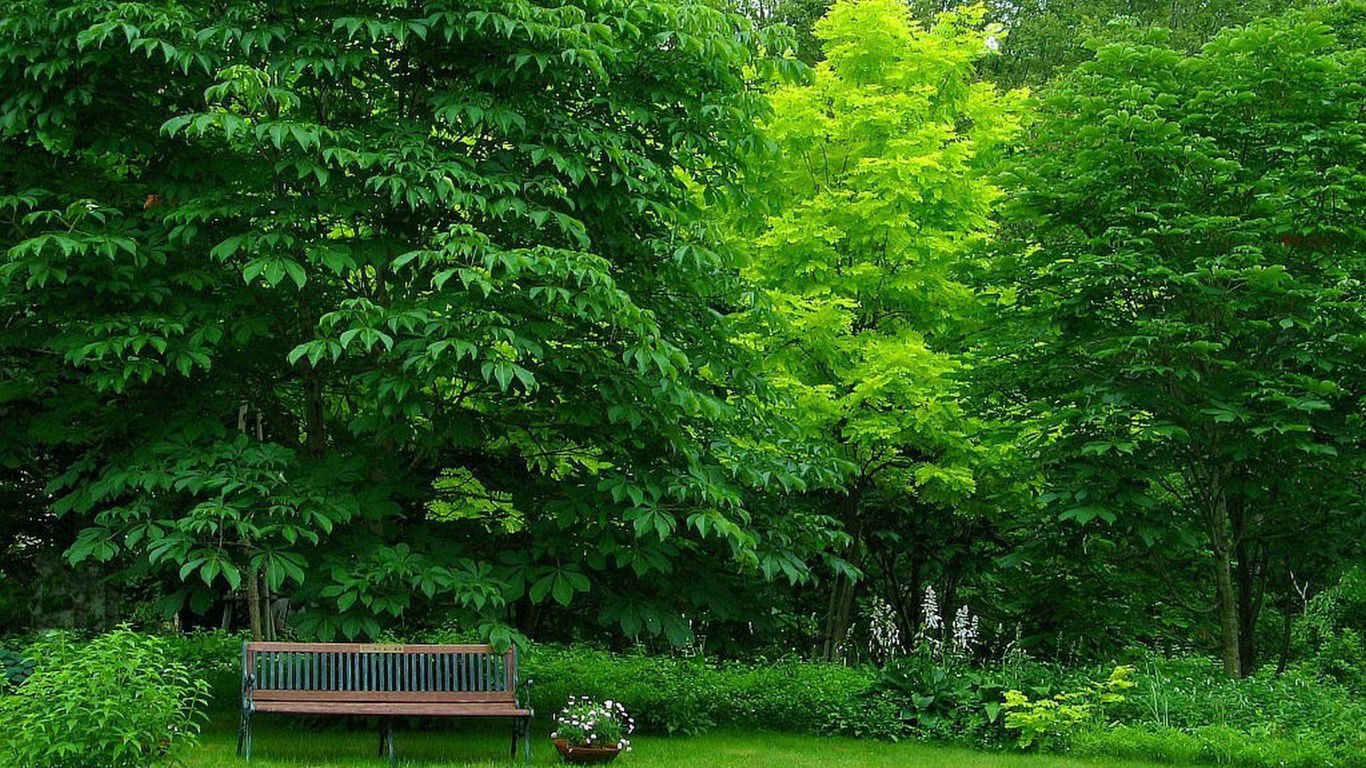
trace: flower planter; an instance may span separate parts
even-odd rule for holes
[[[580,765],[593,765],[611,762],[620,754],[621,749],[615,746],[607,747],[592,747],[571,745],[564,739],[555,739],[553,742],[560,753],[565,762]]]

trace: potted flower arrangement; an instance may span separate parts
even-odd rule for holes
[[[634,721],[619,702],[607,700],[600,704],[587,697],[569,697],[566,707],[554,717],[555,730],[550,734],[556,747],[566,762],[587,765],[611,762],[623,751],[631,751],[629,736],[634,730]]]

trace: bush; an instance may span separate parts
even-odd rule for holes
[[[1114,719],[1121,724],[1190,731],[1209,726],[1219,726],[1246,734],[1259,734],[1258,738],[1292,743],[1299,741],[1321,745],[1341,754],[1361,754],[1366,748],[1366,704],[1346,688],[1305,669],[1293,668],[1281,676],[1266,668],[1244,679],[1226,678],[1213,661],[1202,659],[1148,659],[1137,665],[1136,686],[1125,702],[1115,708]]]
[[[879,676],[878,687],[896,698],[900,702],[899,714],[902,719],[923,729],[932,731],[959,718],[968,710],[978,707],[1000,707],[999,691],[992,690],[984,675],[977,670],[963,665],[946,664],[929,655],[922,654],[896,659],[886,665]]]
[[[1360,768],[1366,765],[1366,754],[1341,753],[1325,744],[1309,740],[1280,738],[1263,733],[1253,733],[1226,726],[1206,726],[1185,730],[1155,726],[1116,726],[1108,729],[1094,728],[1077,733],[1073,741],[1073,751],[1083,756],[1138,760],[1184,765],[1208,764],[1241,768]]]
[[[14,650],[0,648],[0,694],[8,693],[19,687],[32,673],[34,668],[34,662],[22,653]]]
[[[917,735],[913,729],[909,728],[900,714],[902,703],[900,699],[883,691],[872,691],[846,702],[835,704],[833,709],[827,713],[817,732],[850,736],[858,738],[869,738],[896,741],[904,737]]]
[[[1065,667],[1017,658],[991,665],[975,665],[967,659],[935,652],[931,649],[922,648],[915,653],[891,660],[879,674],[877,689],[891,700],[908,733],[920,740],[950,742],[981,747],[998,747],[1013,741],[1015,736],[1004,727],[1005,691],[1016,690],[1036,698],[1049,698],[1061,692],[1086,686],[1094,670]]]
[[[1114,669],[1106,681],[1092,683],[1080,690],[1059,693],[1051,697],[1032,700],[1018,689],[1005,692],[1006,728],[1019,731],[1017,745],[1023,749],[1037,745],[1045,749],[1056,743],[1068,739],[1079,727],[1092,720],[1104,706],[1116,704],[1126,700],[1122,692],[1135,686],[1129,679],[1133,671],[1132,667],[1120,666]]]
[[[186,666],[195,677],[209,683],[209,705],[215,709],[234,710],[240,707],[241,686],[242,644],[248,636],[218,631],[208,631],[164,636],[166,650],[170,659]]]
[[[891,660],[880,673],[877,688],[891,699],[901,720],[923,737],[941,740],[960,741],[972,738],[984,742],[994,741],[989,732],[999,724],[1004,691],[1001,676],[956,660],[924,652]]]
[[[81,645],[64,635],[52,635],[30,650],[37,663],[35,671],[4,704],[5,745],[15,764],[29,768],[134,768],[170,762],[179,748],[195,742],[201,722],[207,684],[194,678],[185,665],[171,660],[165,641],[122,628]]]
[[[524,663],[525,676],[536,679],[532,698],[538,711],[552,711],[571,696],[618,700],[634,713],[643,732],[698,734],[719,726],[740,726],[804,732],[838,732],[887,738],[904,731],[889,700],[864,698],[876,679],[873,669],[787,660],[755,665],[713,662],[692,658],[622,654],[579,648],[537,646]]]
[[[1315,596],[1306,607],[1305,614],[1295,622],[1294,637],[1296,654],[1304,659],[1303,666],[1314,673],[1326,677],[1359,693],[1366,693],[1366,569],[1354,568],[1345,573],[1337,584]]]

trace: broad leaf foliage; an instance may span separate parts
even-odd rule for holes
[[[22,375],[6,391],[21,442],[60,456],[68,468],[50,487],[57,511],[93,521],[69,554],[76,560],[129,554],[186,582],[178,597],[207,597],[256,573],[305,604],[304,631],[357,636],[428,597],[481,610],[523,597],[566,604],[591,588],[590,571],[668,574],[692,549],[722,547],[728,561],[753,564],[766,528],[740,506],[743,485],[803,481],[791,461],[756,468],[736,458],[767,441],[748,414],[751,388],[719,324],[735,275],[699,205],[731,188],[761,105],[753,80],[772,69],[743,20],[702,2],[498,3],[22,2],[8,6],[0,33],[0,180],[5,254],[0,270],[0,351]],[[658,632],[680,602],[665,599],[648,626]],[[493,540],[516,543],[517,556],[490,557]]]

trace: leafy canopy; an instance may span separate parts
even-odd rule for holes
[[[734,270],[700,204],[731,190],[763,106],[756,83],[773,71],[746,21],[706,2],[448,2],[62,2],[26,0],[8,5],[0,30],[0,315],[0,356],[17,375],[0,396],[15,443],[0,450],[49,454],[65,469],[50,485],[55,511],[89,521],[70,557],[123,561],[182,583],[168,607],[255,585],[293,597],[305,633],[363,635],[431,600],[499,621],[503,604],[567,604],[593,587],[592,574],[664,578],[698,552],[723,570],[753,567],[768,526],[741,506],[746,485],[803,482],[801,466],[771,456],[752,410],[757,397],[716,311],[735,288]],[[606,620],[687,639],[679,605],[704,609],[710,595],[671,592],[643,615],[602,596]]]
[[[943,501],[963,498],[975,488],[970,466],[978,449],[966,434],[972,429],[952,394],[958,362],[954,354],[972,309],[971,292],[954,278],[955,270],[991,235],[993,207],[1000,195],[988,173],[1002,150],[1021,130],[1023,93],[1004,94],[974,76],[978,61],[988,53],[982,8],[942,14],[928,29],[911,19],[907,7],[893,0],[861,0],[837,3],[815,29],[827,52],[811,83],[778,89],[764,134],[776,147],[776,160],[752,181],[764,208],[752,217],[753,257],[745,273],[764,290],[766,308],[752,314],[751,343],[765,352],[769,373],[793,403],[787,415],[814,436],[837,443],[857,486],[870,479]]]
[[[1366,197],[1366,133],[1360,120],[1366,97],[1360,75],[1366,51],[1340,41],[1316,13],[1302,12],[1223,31],[1194,56],[1172,48],[1163,32],[1132,29],[1097,47],[1094,58],[1058,83],[1045,100],[1034,142],[1013,174],[1011,217],[1021,238],[996,263],[1003,317],[983,356],[1000,362],[986,371],[1017,418],[1039,417],[1035,445],[1053,480],[1051,499],[1063,520],[1115,522],[1144,541],[1181,549],[1195,543],[1213,557],[1227,670],[1250,669],[1252,629],[1261,598],[1254,591],[1271,563],[1283,574],[1338,543],[1292,548],[1288,543],[1315,530],[1335,530],[1360,514],[1350,480],[1361,459],[1361,364],[1366,322],[1360,310],[1366,267],[1366,234],[1358,216]]]

